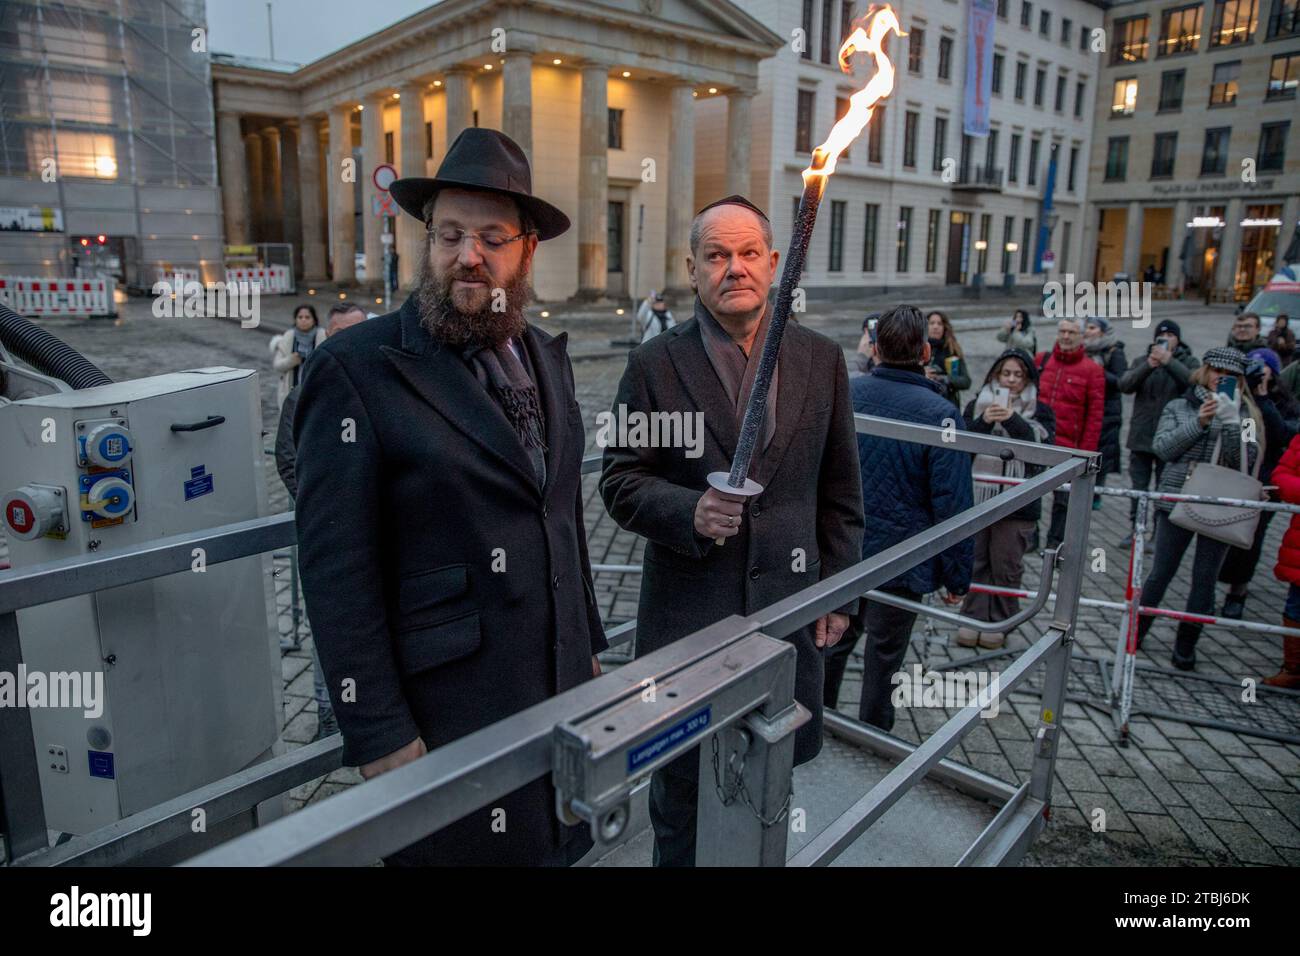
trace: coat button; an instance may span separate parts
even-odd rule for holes
[[[560,586],[560,579],[557,574],[553,579],[553,588],[558,590]]]
[[[750,517],[753,518],[758,517],[761,513],[761,509],[756,506],[750,508]]]
[[[760,575],[760,571],[758,567],[754,567],[750,569],[749,576],[752,579],[757,579]]]

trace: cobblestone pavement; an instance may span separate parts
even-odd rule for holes
[[[1300,746],[1190,724],[1176,719],[1140,717],[1131,720],[1131,745],[1119,748],[1110,714],[1102,705],[1097,664],[1077,660],[1064,717],[1051,824],[1027,857],[1028,864],[1300,864]],[[267,309],[279,313],[252,331],[222,320],[155,319],[141,301],[133,301],[117,321],[52,320],[41,323],[119,379],[220,364],[262,369],[264,428],[269,448],[276,425],[275,384],[267,353],[268,331],[286,326],[290,303]],[[1280,660],[1280,638],[1207,628],[1198,650],[1198,674],[1232,681],[1228,686],[1140,671],[1138,703],[1276,728],[1296,735],[1296,705],[1240,704],[1239,681],[1273,674]],[[626,334],[626,318],[594,312],[563,317],[558,310],[543,327],[568,330],[580,402],[588,425],[588,454],[594,450],[594,415],[609,407],[625,363],[625,348],[611,347],[609,340]],[[974,728],[951,756],[1007,782],[1022,783],[1030,764],[1030,738],[1037,721],[1037,697],[1017,691],[997,716]],[[1102,548],[1106,563],[1085,575],[1084,596],[1121,601],[1128,560],[1118,541],[1128,532],[1128,500],[1105,496],[1092,522],[1088,548]],[[311,740],[316,725],[308,635],[301,647],[284,655],[285,740],[296,746]],[[1001,348],[989,327],[1011,310],[1005,303],[962,303],[951,310],[974,375],[979,381]],[[592,561],[599,564],[640,564],[643,544],[609,519],[588,476],[586,517]],[[1225,339],[1233,310],[1190,303],[1156,303],[1155,319],[1176,317],[1197,354]],[[1286,589],[1272,577],[1271,568],[1286,520],[1274,520],[1246,610],[1249,619],[1278,623]],[[1117,612],[1081,607],[1075,659],[1110,660],[1116,640]],[[605,619],[616,622],[636,617],[639,575],[601,572],[595,578]],[[946,624],[928,628],[918,623],[906,666],[925,660],[932,665],[975,657],[976,652],[954,647]],[[853,308],[815,309],[801,319],[851,348],[857,341],[861,312]],[[902,709],[893,733],[917,743],[935,730],[953,713],[936,709]],[[359,781],[355,770],[345,769],[298,788],[290,795],[293,808],[317,801]],[[1167,668],[1174,625],[1161,622],[1154,627],[1138,661]],[[840,709],[853,715],[860,688],[857,666],[844,683]],[[1150,339],[1152,328],[1119,330],[1132,359]],[[271,468],[267,474],[272,512],[288,508],[287,496]],[[1170,589],[1167,607],[1181,608],[1188,592],[1187,565]],[[280,573],[281,631],[289,631],[287,574]],[[1040,346],[1049,347],[1055,330],[1048,324],[1038,326]],[[1026,587],[1036,587],[1038,560],[1029,558]],[[1013,653],[1027,646],[1028,636],[1019,632],[1007,644]],[[1093,832],[1098,808],[1105,813],[1105,831]],[[1011,659],[1003,656],[989,666],[1006,667]]]

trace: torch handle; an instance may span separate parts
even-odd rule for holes
[[[795,219],[790,243],[771,318],[745,412],[728,481],[736,489],[745,483],[760,427],[765,417],[768,393],[775,368],[786,323],[790,312],[794,290],[802,276],[804,261],[815,223],[819,204],[824,193],[827,177],[823,175],[813,175],[806,182]]]

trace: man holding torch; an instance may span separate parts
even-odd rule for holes
[[[644,655],[732,614],[748,615],[859,561],[864,525],[852,408],[843,351],[832,340],[794,323],[786,328],[748,474],[763,490],[749,498],[711,488],[709,474],[730,469],[774,309],[767,300],[779,257],[767,216],[745,198],[734,195],[702,209],[692,224],[688,270],[696,295],[693,317],[632,351],[615,400],[615,411],[702,413],[706,431],[702,456],[688,457],[684,448],[610,447],[605,450],[601,492],[610,515],[624,528],[647,538],[638,616],[637,650]],[[693,865],[699,757],[698,747],[653,774],[650,797],[656,866]],[[796,735],[795,764],[809,761],[821,750],[823,650],[839,641],[857,601],[786,638],[798,648],[795,696],[814,716]]]

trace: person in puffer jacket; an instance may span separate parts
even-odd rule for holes
[[[1193,465],[1211,461],[1219,444],[1218,464],[1231,468],[1240,467],[1242,421],[1245,416],[1256,417],[1255,432],[1262,438],[1264,431],[1244,380],[1245,356],[1236,350],[1218,346],[1205,352],[1201,366],[1191,374],[1192,386],[1183,397],[1169,402],[1163,411],[1152,443],[1155,452],[1166,464],[1156,491],[1179,494]],[[1186,611],[1190,614],[1213,615],[1216,579],[1230,545],[1176,525],[1169,518],[1175,504],[1158,499],[1155,504],[1155,552],[1150,572],[1142,585],[1141,604],[1158,608],[1182,560],[1195,538],[1195,552]],[[1171,663],[1180,670],[1192,670],[1195,665],[1195,646],[1203,626],[1199,623],[1179,621]],[[1217,390],[1225,375],[1237,378],[1235,400],[1229,400]],[[1139,647],[1155,618],[1144,614],[1139,621],[1137,638]],[[1248,468],[1253,464],[1260,442],[1246,442]]]
[[[978,395],[967,405],[964,414],[965,427],[972,432],[1029,442],[1052,443],[1055,433],[1055,417],[1050,406],[1037,399],[1037,380],[1031,355],[1017,348],[1006,349],[992,366]],[[976,534],[972,580],[997,587],[1019,589],[1022,583],[1024,554],[1031,548],[1033,534],[1041,514],[1041,500],[1037,499]],[[971,590],[964,600],[962,614],[983,621],[1002,621],[1020,611],[1018,598]],[[977,455],[974,464],[974,474],[1028,479],[1042,472],[1042,466],[1028,465],[1016,457],[1006,461],[992,455]],[[995,649],[1003,645],[1006,634],[963,627],[957,631],[956,642],[959,646]],[[975,480],[974,493],[976,504],[989,501],[1007,486]]]
[[[1300,513],[1292,516],[1280,547],[1274,577],[1289,584],[1282,620],[1283,627],[1300,629]],[[1291,504],[1300,504],[1300,436],[1296,436],[1290,443],[1271,475],[1271,483],[1277,486],[1277,494],[1282,501]],[[1283,663],[1280,672],[1262,681],[1267,685],[1291,689],[1300,689],[1300,637],[1283,636]]]
[[[1063,318],[1058,324],[1057,340],[1051,352],[1038,353],[1035,362],[1039,375],[1039,400],[1051,406],[1056,418],[1056,445],[1097,452],[1102,429],[1106,395],[1106,378],[1101,366],[1087,358],[1082,339],[1082,320]],[[1063,542],[1068,494],[1059,490],[1053,492],[1053,504],[1047,542],[1048,548],[1055,548]]]

